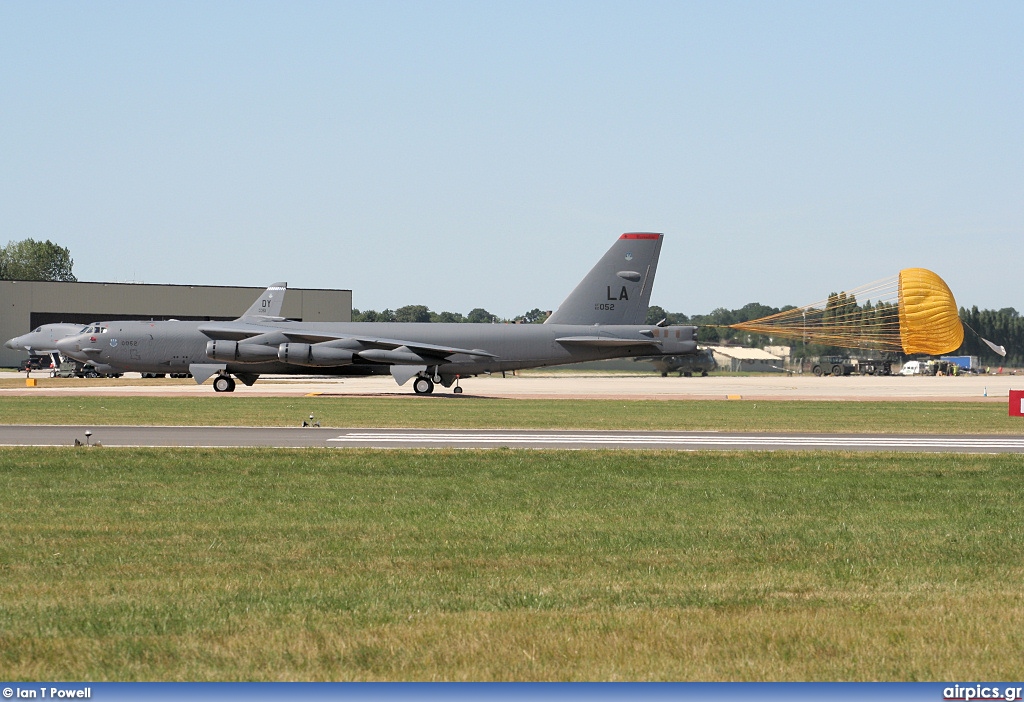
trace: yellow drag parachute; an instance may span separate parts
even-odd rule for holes
[[[937,355],[955,351],[963,342],[964,333],[954,298],[946,283],[936,273],[920,268],[903,269],[897,276],[848,291],[830,295],[826,300],[791,309],[760,319],[732,325],[736,329],[823,345]]]
[[[899,275],[899,319],[901,343],[904,352],[909,354],[920,353],[935,355],[953,352],[963,343],[964,333],[953,295],[944,281],[933,272],[920,268],[903,269]]]

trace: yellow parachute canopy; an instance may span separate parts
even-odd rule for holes
[[[952,352],[961,346],[964,336],[963,326],[959,318],[955,300],[948,286],[939,276],[928,270],[920,268],[903,269],[899,275],[899,309],[900,333],[903,351],[909,354],[920,353],[935,355]]]
[[[795,308],[759,319],[732,325],[736,329],[823,345],[937,355],[954,351],[962,344],[964,334],[953,295],[944,281],[933,272],[920,268],[903,269],[897,276],[845,292],[830,295],[826,300]]]

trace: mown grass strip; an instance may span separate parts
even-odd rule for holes
[[[280,398],[214,396],[196,397],[0,397],[0,424],[90,424],[282,426],[298,426],[313,413],[323,426],[346,427],[525,428],[755,431],[791,432],[968,433],[1020,434],[1024,429],[1021,419],[1009,417],[1004,403],[931,402],[706,401],[553,400],[423,397],[377,398],[314,397]]]
[[[161,680],[562,679],[851,680],[1018,679],[1024,642],[1024,460],[1018,456],[853,454],[474,451],[4,449],[0,451],[0,668],[8,679]]]

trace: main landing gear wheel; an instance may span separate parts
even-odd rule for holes
[[[433,392],[434,388],[434,383],[429,378],[421,377],[417,377],[413,384],[413,389],[416,394],[429,394]]]
[[[230,375],[218,375],[213,382],[213,387],[216,392],[233,392],[235,388],[235,381]]]

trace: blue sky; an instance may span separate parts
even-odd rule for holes
[[[416,305],[464,313],[479,305],[503,317],[556,306],[622,231],[655,231],[667,234],[652,303],[690,314],[757,301],[774,306],[810,303],[919,265],[945,277],[961,305],[1024,310],[1024,3],[900,2],[371,2],[0,3],[0,241],[47,238],[70,248],[79,280],[259,286],[286,279],[292,287],[352,288],[357,309]]]

